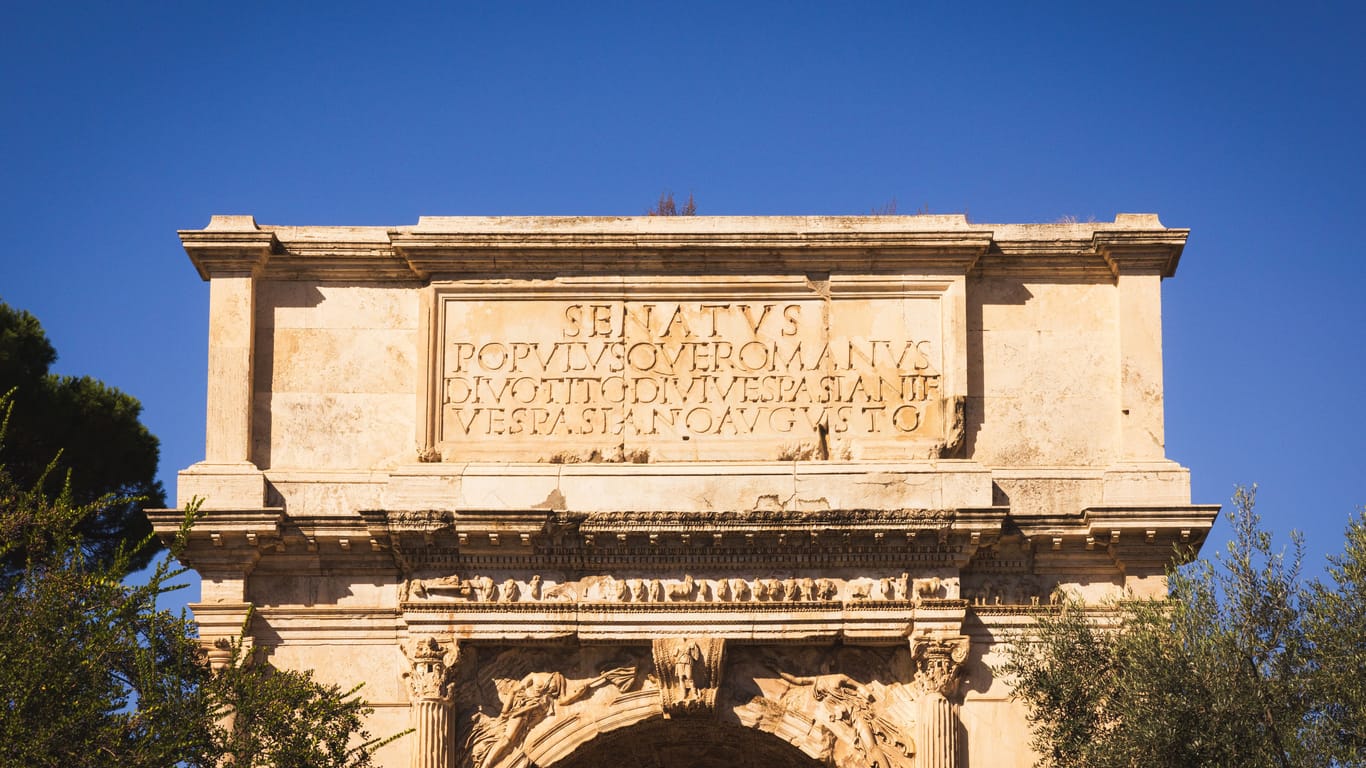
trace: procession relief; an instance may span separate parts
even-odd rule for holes
[[[454,574],[440,577],[407,579],[401,587],[400,602],[531,603],[830,603],[844,602],[865,603],[958,598],[958,581],[956,577],[913,578],[904,572],[894,576],[846,578],[800,576],[696,578],[688,573],[677,579],[644,578],[619,578],[607,574],[560,581],[536,574],[526,577]]]
[[[1063,599],[1064,593],[1058,586],[1056,580],[1025,575],[1005,574],[968,574],[962,578],[961,597],[974,606],[1039,606],[1056,605]]]

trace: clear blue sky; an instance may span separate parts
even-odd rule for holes
[[[1357,3],[999,3],[425,3],[157,3],[8,3],[0,28],[0,224],[0,297],[39,316],[60,353],[59,372],[94,375],[142,399],[146,422],[162,441],[162,478],[203,457],[207,292],[179,246],[174,230],[203,227],[213,213],[252,213],[263,223],[403,225],[429,214],[640,214],[665,189],[695,194],[702,214],[863,214],[896,198],[902,212],[964,212],[977,223],[1112,218],[1116,212],[1157,212],[1167,225],[1193,229],[1178,275],[1164,288],[1168,455],[1191,468],[1198,502],[1225,502],[1236,482],[1260,482],[1262,514],[1275,531],[1306,530],[1313,560],[1339,549],[1346,516],[1366,499],[1362,247],[1366,64],[1359,36],[1366,14]]]

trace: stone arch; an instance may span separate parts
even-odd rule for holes
[[[832,731],[799,714],[780,710],[766,717],[738,717],[730,713],[714,716],[666,718],[658,689],[653,687],[622,694],[607,704],[547,720],[516,753],[487,768],[512,768],[529,763],[540,768],[586,768],[592,766],[634,763],[603,757],[647,749],[656,759],[638,764],[674,768],[742,765],[757,768],[812,768],[831,764],[837,737]],[[692,759],[684,749],[706,745],[708,752]],[[745,755],[748,763],[730,760],[736,755]],[[675,754],[679,759],[658,759],[659,755]]]

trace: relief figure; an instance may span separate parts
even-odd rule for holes
[[[730,602],[732,598],[732,593],[730,583],[727,579],[718,579],[713,582],[712,592],[717,602]]]
[[[667,590],[670,600],[675,602],[692,601],[696,592],[696,585],[691,574],[686,574],[681,582],[670,585]]]
[[[816,595],[818,600],[827,602],[832,601],[836,598],[838,592],[838,588],[835,582],[831,579],[825,578],[817,579],[816,586]]]
[[[758,658],[750,657],[749,663],[762,665],[749,667],[744,676],[755,675],[754,680],[768,678],[778,685],[760,684],[760,694],[750,699],[742,716],[763,730],[781,729],[784,719],[794,717],[810,723],[806,747],[828,764],[842,768],[911,768],[916,750],[908,731],[915,718],[907,712],[900,683],[888,684],[877,682],[886,672],[890,657],[884,652],[846,649],[838,652],[828,652],[815,658],[805,654],[766,652]],[[795,670],[816,670],[808,674],[798,674]]]
[[[475,727],[468,742],[477,768],[492,768],[522,746],[531,730],[547,719],[556,716],[558,708],[581,701],[603,685],[612,684],[620,690],[627,690],[635,682],[636,670],[632,667],[621,667],[608,670],[586,681],[571,684],[562,673],[539,671],[528,673],[518,681],[500,681],[499,690],[505,703],[497,718],[487,718]]]
[[[695,681],[695,671],[698,664],[702,659],[701,650],[695,641],[685,641],[674,648],[674,671],[682,692],[682,699],[692,699],[697,697],[697,687]]]
[[[745,602],[749,600],[751,595],[751,590],[748,582],[742,579],[730,579],[730,589],[732,596],[734,602]]]

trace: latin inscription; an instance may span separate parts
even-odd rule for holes
[[[850,306],[846,311],[865,319],[855,333],[831,331],[852,326],[848,320],[832,322],[830,303],[815,300],[787,302],[582,302],[510,301],[481,304],[449,302],[443,343],[444,369],[440,384],[441,440],[594,436],[687,439],[692,436],[898,436],[937,437],[941,430],[937,416],[942,395],[937,328],[910,328],[892,301],[883,313]]]

